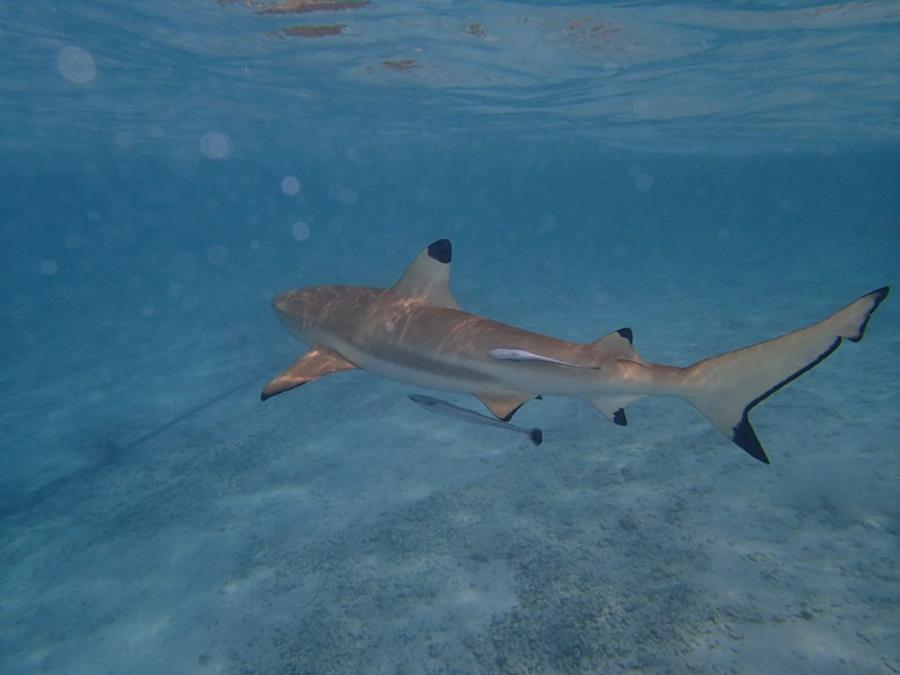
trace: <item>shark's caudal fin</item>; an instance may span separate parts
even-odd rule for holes
[[[857,342],[861,340],[871,315],[888,294],[889,288],[885,287],[867,294],[821,322],[789,334],[742,349],[707,359],[685,369],[683,396],[703,413],[713,424],[753,457],[765,463],[770,462],[747,418],[750,410],[778,390],[815,366],[836,350],[844,338]]]

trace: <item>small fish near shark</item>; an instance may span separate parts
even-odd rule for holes
[[[420,394],[407,395],[409,399],[417,403],[430,412],[462,420],[467,422],[511,430],[527,435],[534,445],[540,445],[543,440],[543,431],[539,428],[528,429],[490,417],[476,411],[455,405],[443,400]]]
[[[541,394],[584,398],[615,424],[626,426],[625,406],[647,395],[675,396],[687,400],[727,437],[761,463],[770,461],[748,419],[753,407],[831,355],[844,340],[861,341],[872,314],[889,293],[888,286],[870,292],[817,323],[785,335],[699,361],[685,368],[643,361],[634,348],[631,328],[621,328],[591,343],[574,343],[530,332],[461,310],[449,288],[452,248],[449,239],[439,239],[425,248],[391,289],[331,285],[289,290],[272,301],[278,318],[296,337],[310,345],[310,350],[267,384],[261,395],[262,401],[330,374],[359,368],[390,379],[432,390],[475,394],[496,418],[507,423],[521,406]]]

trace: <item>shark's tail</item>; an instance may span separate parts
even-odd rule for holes
[[[890,288],[884,287],[865,295],[819,323],[777,338],[701,361],[684,370],[682,396],[690,402],[721,431],[752,456],[765,463],[770,462],[747,418],[750,410],[769,396],[821,362],[838,348],[844,338],[857,342],[861,340],[871,315],[888,294]]]

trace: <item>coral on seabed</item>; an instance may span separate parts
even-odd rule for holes
[[[282,37],[317,38],[342,34],[345,25],[341,24],[336,24],[332,25],[293,25],[280,28],[273,32],[273,34]]]
[[[384,67],[391,70],[400,71],[410,70],[416,66],[416,62],[411,59],[404,59],[400,60],[387,60],[382,63]]]

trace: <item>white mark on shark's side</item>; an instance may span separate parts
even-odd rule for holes
[[[519,349],[496,348],[489,350],[488,354],[492,359],[520,362],[538,362],[558,365],[575,368],[583,368],[599,370],[601,366],[594,366],[578,364],[533,353],[525,350]]]

